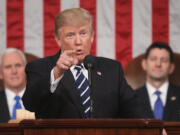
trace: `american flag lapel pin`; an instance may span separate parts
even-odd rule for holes
[[[101,76],[103,74],[99,71],[97,71],[97,75]]]

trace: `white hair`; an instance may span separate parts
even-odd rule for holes
[[[23,60],[25,65],[26,65],[27,61],[25,56],[23,52],[20,50],[16,48],[7,48],[0,56],[0,67],[2,63],[2,57],[7,54],[12,53],[17,53],[21,55],[19,56],[21,56]]]

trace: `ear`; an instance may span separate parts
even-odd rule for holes
[[[91,45],[93,43],[94,39],[94,32],[93,30],[91,37]]]
[[[142,67],[145,72],[146,70],[147,65],[146,67],[147,64],[146,63],[146,59],[142,59],[141,64]]]
[[[174,63],[171,63],[170,67],[169,74],[172,74],[174,71],[175,67]]]

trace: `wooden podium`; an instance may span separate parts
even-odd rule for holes
[[[54,120],[24,120],[19,123],[13,124],[4,123],[6,124],[0,124],[0,135],[42,135],[40,134],[47,135],[79,135],[91,135],[89,134],[96,135],[128,135],[161,135],[161,133],[162,127],[166,129],[168,135],[180,135],[180,122],[163,122],[159,120],[149,119],[58,119]]]
[[[163,122],[159,120],[147,119],[44,119],[42,120],[24,120],[19,123],[21,130],[22,135],[161,135],[161,133],[163,126]]]
[[[6,123],[2,124],[1,122],[0,127],[0,135],[21,135],[21,130],[19,124],[12,124]]]
[[[164,126],[163,127],[167,130],[165,131],[169,134],[167,135],[180,135],[180,122],[164,122]]]

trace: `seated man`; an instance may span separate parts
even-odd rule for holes
[[[4,89],[0,91],[0,123],[5,123],[9,121],[11,119],[16,119],[16,109],[19,109],[24,108],[21,98],[23,95],[25,90],[26,84],[26,76],[25,71],[26,59],[24,53],[17,49],[13,48],[9,48],[4,51],[0,58],[0,78],[3,79]]]
[[[145,57],[142,61],[142,66],[143,68],[146,72],[146,82],[144,86],[140,88],[137,89],[138,99],[140,101],[141,105],[140,105],[144,113],[144,115],[148,118],[153,118],[160,119],[166,121],[180,121],[180,87],[173,85],[170,81],[169,83],[168,77],[173,71],[175,66],[173,62],[173,52],[170,47],[170,46],[162,42],[155,42],[147,48],[145,55]]]
[[[27,81],[27,88],[23,98],[26,109],[36,113],[36,118],[132,118],[137,117],[136,109],[135,94],[124,78],[121,64],[117,61],[105,58],[91,56],[93,62],[92,75],[92,85],[89,85],[87,81],[90,77],[86,68],[84,60],[86,56],[90,54],[91,47],[94,37],[94,31],[92,25],[92,15],[87,10],[80,8],[73,8],[62,11],[55,19],[55,38],[57,43],[61,49],[56,55],[37,60],[26,65]]]

